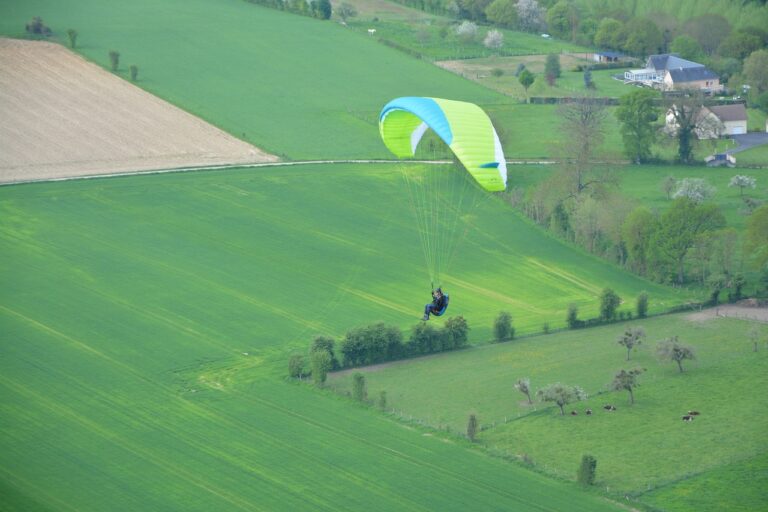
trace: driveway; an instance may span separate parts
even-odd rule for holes
[[[732,149],[727,150],[726,153],[733,154],[758,146],[765,144],[768,144],[768,133],[764,132],[754,132],[740,135],[733,135],[732,137],[738,144],[738,146]]]

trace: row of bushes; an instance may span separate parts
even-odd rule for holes
[[[311,374],[316,382],[324,383],[327,372],[338,369],[381,363],[409,357],[458,349],[467,346],[469,328],[465,319],[461,315],[447,319],[443,327],[436,327],[426,322],[421,322],[413,327],[409,337],[405,340],[401,328],[379,322],[368,326],[355,328],[347,332],[337,347],[334,338],[319,336],[314,339],[309,349],[309,362],[300,354],[293,355],[289,362],[289,376],[300,379]]]

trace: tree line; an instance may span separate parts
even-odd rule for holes
[[[322,385],[325,381],[328,371],[381,363],[416,356],[453,350],[465,347],[468,342],[469,325],[461,315],[447,319],[442,327],[436,327],[426,322],[421,322],[413,326],[406,340],[400,328],[380,322],[349,330],[337,345],[334,338],[326,336],[316,336],[310,344],[308,355],[294,354],[289,360],[289,376],[295,378],[303,378],[311,375],[315,383]]]

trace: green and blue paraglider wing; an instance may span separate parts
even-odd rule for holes
[[[379,119],[380,133],[385,144],[392,153],[401,158],[405,158],[413,156],[422,137],[428,129],[432,129],[451,149],[462,164],[483,189],[490,191],[502,191],[506,189],[507,171],[503,151],[497,134],[487,114],[475,104],[436,98],[416,97],[402,97],[391,101],[382,109]]]

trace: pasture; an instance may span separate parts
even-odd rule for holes
[[[663,185],[666,178],[672,177],[679,181],[686,178],[701,178],[716,188],[712,198],[720,207],[725,217],[728,226],[740,230],[744,229],[747,217],[745,204],[739,188],[727,186],[734,175],[743,174],[756,178],[756,188],[743,190],[744,197],[752,198],[763,202],[768,200],[768,184],[759,172],[751,172],[747,169],[709,168],[703,166],[635,165],[624,165],[615,167],[619,180],[618,190],[629,199],[652,210],[664,211],[672,201],[667,197]],[[541,165],[518,165],[510,167],[510,182],[512,186],[527,190],[549,177],[554,171],[553,166]]]
[[[22,3],[11,0],[0,0],[0,34],[19,37],[32,16],[41,16],[60,42],[65,42],[68,27],[79,31],[77,52],[105,68],[109,66],[108,52],[115,49],[121,53],[120,75],[126,77],[129,64],[140,67],[139,86],[267,152],[291,159],[390,158],[378,135],[377,118],[381,106],[396,96],[423,95],[469,100],[482,103],[505,101],[500,95],[433,66],[429,66],[335,22],[324,22],[236,0],[214,2],[207,0],[170,0],[159,6],[151,0],[126,2],[91,0],[72,2],[37,0]]]
[[[688,511],[694,503],[697,510],[756,510],[765,499],[766,439],[764,427],[768,418],[768,402],[756,391],[768,384],[768,327],[761,327],[760,350],[754,354],[748,335],[752,322],[725,318],[693,323],[683,314],[634,321],[630,324],[644,327],[648,337],[628,362],[626,350],[615,342],[627,324],[616,324],[593,329],[530,337],[510,342],[365,369],[370,397],[385,389],[391,414],[433,428],[461,433],[465,430],[468,414],[475,413],[484,429],[478,438],[490,453],[506,457],[528,457],[539,470],[563,478],[573,478],[582,454],[589,453],[598,458],[597,484],[608,492],[664,507],[668,499]],[[556,406],[538,403],[531,405],[512,385],[521,377],[530,377],[533,391],[555,381],[582,386],[591,398],[566,408],[577,411],[578,416],[561,416]],[[675,363],[660,363],[652,356],[655,342],[674,335],[697,349],[697,361],[684,363],[685,373],[679,373]],[[609,385],[616,370],[638,366],[646,368],[635,393],[636,403],[629,406],[627,392],[610,392]],[[340,392],[349,388],[348,372],[333,379],[332,383]],[[680,420],[692,408],[702,414],[689,424]],[[705,486],[711,501],[688,494]],[[753,471],[758,481],[734,478]],[[609,413],[601,408],[605,404],[614,404],[618,410]],[[595,411],[590,417],[584,413],[587,407]]]
[[[108,510],[294,510],[297,506],[317,510],[454,510],[504,508],[519,510],[611,510],[610,504],[512,464],[476,456],[462,442],[441,440],[400,426],[372,411],[353,406],[346,400],[283,381],[288,353],[303,349],[318,332],[338,337],[351,327],[380,319],[406,328],[417,322],[427,289],[413,221],[407,207],[397,208],[406,192],[396,165],[313,166],[157,175],[0,187],[0,282],[0,375],[1,418],[0,457],[4,509]],[[448,281],[454,295],[452,313],[466,315],[478,344],[488,339],[490,320],[500,305],[516,304],[521,329],[538,330],[542,321],[558,322],[568,301],[577,300],[594,311],[598,291],[609,283],[628,297],[649,288],[654,311],[684,299],[684,295],[637,279],[542,234],[493,199],[475,213],[476,230],[468,238]]]
[[[458,22],[444,18],[426,18],[416,17],[406,21],[392,20],[380,20],[376,22],[363,19],[351,19],[349,26],[367,35],[367,29],[376,28],[375,38],[384,41],[430,60],[466,59],[499,55],[526,55],[547,53],[584,52],[588,50],[576,44],[551,38],[543,38],[538,34],[514,31],[496,27],[479,26],[475,37],[463,39],[457,35]],[[482,44],[489,30],[497,30],[503,34],[504,42],[502,48],[490,49]]]

